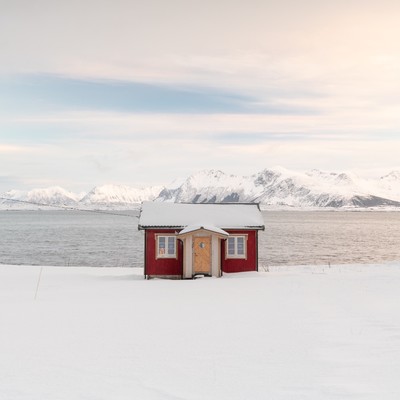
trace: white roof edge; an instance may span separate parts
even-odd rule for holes
[[[194,232],[200,230],[204,230],[216,233],[221,235],[228,236],[229,236],[229,233],[220,228],[210,225],[198,224],[196,225],[190,225],[186,227],[179,232],[179,235],[182,235],[188,233]]]
[[[183,229],[187,227],[184,225],[148,225],[138,224],[139,230],[150,229]],[[256,226],[232,226],[228,227],[224,226],[219,229],[228,230],[259,230],[263,230],[265,229],[265,225],[258,225]]]

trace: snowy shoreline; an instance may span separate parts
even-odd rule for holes
[[[87,212],[121,212],[125,211],[130,212],[139,212],[140,210],[141,204],[131,204],[115,206],[102,206],[96,205],[95,207],[85,206],[77,208],[69,206],[51,206],[53,205],[44,206],[14,205],[12,206],[0,204],[0,212],[4,211],[11,212],[27,211],[31,212],[38,211],[54,211]],[[400,207],[390,206],[366,207],[320,207],[306,206],[302,207],[290,206],[278,206],[274,205],[260,204],[261,211],[298,212],[400,212]]]
[[[352,263],[344,264],[334,264],[328,263],[324,264],[302,265],[271,265],[265,266],[259,265],[259,272],[239,273],[224,273],[224,276],[229,277],[236,276],[240,277],[246,274],[260,274],[276,272],[297,272],[310,273],[321,271],[332,272],[345,270],[354,271],[360,271],[378,268],[400,268],[400,260],[396,260],[380,263],[376,263],[356,264]],[[144,268],[143,267],[105,266],[94,266],[80,265],[68,266],[46,265],[17,264],[1,263],[0,261],[0,267],[27,268],[50,268],[72,270],[72,269],[107,270],[113,271],[117,269],[120,270],[132,271],[132,275],[143,275]]]
[[[196,399],[229,400],[273,398],[277,400],[300,399],[398,399],[400,395],[398,375],[400,366],[400,261],[385,264],[278,267],[270,267],[269,272],[226,274],[221,278],[208,278],[185,281],[157,280],[145,281],[139,268],[120,268],[13,266],[0,265],[0,397],[9,400],[34,400],[54,398],[65,400],[92,398],[99,400],[120,399]]]

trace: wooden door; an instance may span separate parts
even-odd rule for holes
[[[194,237],[193,246],[194,268],[194,273],[211,274],[211,237]]]

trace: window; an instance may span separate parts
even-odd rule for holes
[[[229,236],[227,240],[226,247],[226,257],[229,258],[246,258],[247,256],[247,236],[243,235],[241,236]]]
[[[159,258],[176,258],[176,237],[174,236],[163,236],[159,235],[157,236],[156,245],[156,257]]]

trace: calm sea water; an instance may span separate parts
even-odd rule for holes
[[[13,264],[68,266],[137,267],[142,266],[143,254],[143,233],[137,230],[137,212],[133,211],[116,212],[117,215],[70,211],[0,211],[0,264]],[[259,256],[261,267],[281,265],[357,263],[378,263],[387,261],[400,260],[400,212],[337,212],[321,211],[311,212],[263,211],[266,228],[265,232],[261,232],[259,238],[260,245]]]

